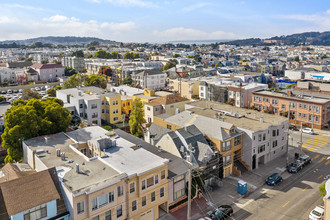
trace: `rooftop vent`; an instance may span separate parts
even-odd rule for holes
[[[260,117],[260,122],[263,123],[264,122],[264,118],[262,117]]]
[[[79,173],[79,165],[80,164],[76,163],[76,173]]]

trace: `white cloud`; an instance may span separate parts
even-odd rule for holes
[[[330,26],[330,9],[329,9],[325,11],[325,12],[313,14],[303,14],[283,15],[278,15],[277,17],[279,18],[293,20],[308,22],[309,22],[312,28],[312,29],[322,31],[328,31]]]
[[[106,2],[117,6],[128,7],[142,7],[149,8],[156,7],[158,6],[151,1],[139,0],[88,0],[89,2],[96,3]]]
[[[208,32],[191,28],[177,27],[178,28],[173,28],[161,31],[156,30],[152,32],[154,33],[152,34],[161,39],[158,40],[217,40],[236,39],[240,37],[236,35],[237,34],[222,31],[220,30],[213,32]]]
[[[200,3],[194,4],[183,8],[182,11],[185,12],[190,12],[195,10],[198,9],[208,6],[209,6],[212,4],[208,2],[202,2]]]
[[[46,9],[38,7],[29,6],[29,5],[13,4],[0,4],[0,7],[14,8],[18,8],[26,10],[42,11],[46,11]]]
[[[6,24],[13,23],[18,19],[14,18],[10,18],[6,16],[0,16],[0,24]]]
[[[61,15],[54,15],[56,16],[52,16],[47,18],[43,18],[44,21],[55,22],[63,22],[69,19],[65,16]]]

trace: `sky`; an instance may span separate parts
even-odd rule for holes
[[[45,36],[78,36],[95,37],[122,42],[158,42],[202,40],[222,40],[241,39],[253,37],[264,38],[311,31],[330,31],[330,7],[329,0],[215,0],[55,0],[0,0],[0,40],[19,40]]]

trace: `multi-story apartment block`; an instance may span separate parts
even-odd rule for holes
[[[169,88],[174,91],[175,91],[183,97],[188,99],[190,100],[199,96],[199,85],[201,82],[197,79],[199,78],[196,78],[192,79],[174,79],[169,81]]]
[[[244,83],[238,83],[228,86],[228,100],[233,100],[233,105],[237,107],[245,107],[243,108],[249,107],[252,100],[252,92],[255,91],[263,89],[268,89],[268,85],[267,84],[253,83],[248,83],[250,84]]]
[[[165,87],[166,79],[166,74],[163,72],[159,70],[153,69],[149,70],[145,70],[141,72],[135,73],[132,74],[131,77],[135,85],[141,88],[151,89],[153,90],[160,89]]]
[[[294,91],[288,90],[287,93],[263,90],[254,92],[253,93],[251,105],[256,108],[260,111],[266,111],[273,114],[278,115],[287,115],[288,112],[290,112],[290,122],[299,125],[321,129],[328,125],[330,121],[330,103],[329,96],[324,96],[315,94],[311,94],[307,95],[303,93],[299,93]]]
[[[62,65],[66,67],[70,67],[74,69],[79,72],[84,68],[85,68],[85,64],[84,57],[63,57],[62,60]]]
[[[49,167],[56,167],[56,168],[67,206],[70,213],[70,219],[137,219],[146,220],[159,218],[159,209],[168,212],[168,164],[169,160],[161,158],[145,150],[136,144],[129,141],[114,132],[109,132],[97,126],[93,126],[66,133],[60,133],[42,137],[37,137],[23,142],[24,158],[25,162],[27,163],[38,172],[46,169]]]
[[[31,66],[31,68],[35,70],[38,74],[38,80],[43,81],[49,82],[53,82],[57,80],[55,78],[64,76],[64,72],[65,68],[60,64],[56,64],[52,63],[44,64],[37,63]]]

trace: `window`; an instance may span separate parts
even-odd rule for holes
[[[104,109],[102,109],[102,113],[105,113]]]
[[[106,113],[109,114],[109,109],[106,109]]]
[[[272,136],[275,137],[276,135],[276,130],[273,130],[272,133],[273,133]]]
[[[315,110],[318,114],[320,108],[318,107],[320,106],[315,106]]]
[[[266,134],[264,132],[263,137],[263,141],[267,140],[266,139]]]
[[[105,194],[98,197],[99,208],[100,207],[101,207],[107,204],[108,204],[108,194]]]
[[[279,129],[277,129],[277,136],[279,136]]]
[[[225,166],[231,164],[231,156],[230,155],[228,156],[223,157],[223,162]]]
[[[124,186],[122,185],[117,187],[117,191],[118,197],[123,196],[124,192]]]
[[[304,104],[304,109],[307,109],[307,104]]]
[[[181,189],[175,192],[174,195],[174,200],[178,199],[184,196],[185,194],[185,189],[183,189],[185,188]]]
[[[93,220],[99,220],[99,216],[96,216],[91,219]]]
[[[80,214],[84,212],[84,201],[80,201],[82,202],[77,203],[77,214]]]
[[[113,112],[113,114],[118,114],[118,109],[114,109]]]
[[[274,105],[278,105],[278,100],[276,99],[272,99],[272,104]]]
[[[303,108],[303,107],[302,103],[299,103],[299,108]]]
[[[83,104],[80,104],[80,108],[83,108]]]
[[[106,104],[105,103],[103,99],[102,101],[102,105]]]
[[[231,149],[231,141],[225,141],[227,142],[223,142],[222,145],[222,150],[223,152],[227,151]]]
[[[112,214],[110,209],[109,211],[105,212],[105,220],[111,220],[112,218],[111,219]]]
[[[113,105],[118,105],[118,100],[114,100],[113,103]]]
[[[108,196],[109,194],[109,203],[113,202],[115,199],[114,197],[115,195],[114,191],[110,192],[109,192]]]
[[[155,184],[158,184],[159,182],[158,175],[155,175]]]
[[[46,204],[42,204],[44,205],[37,206],[26,211],[24,211],[24,220],[32,220],[39,219],[47,217],[47,206]]]
[[[142,190],[146,189],[146,181],[144,179],[142,182]]]
[[[282,109],[286,109],[286,105],[284,104],[282,104],[281,107]]]
[[[290,106],[288,107],[292,108],[296,108],[296,102],[290,102]]]
[[[163,170],[161,172],[161,178],[162,180],[166,178],[166,172],[167,171]]]
[[[122,205],[117,206],[117,210],[116,208],[117,214],[117,218],[121,217],[122,215]]]
[[[135,182],[131,183],[130,184],[130,193],[134,193],[135,191]]]
[[[147,188],[148,188],[154,185],[154,177],[151,177],[147,179]]]
[[[144,207],[147,203],[147,199],[145,195],[143,198],[142,196],[142,207]]]
[[[91,107],[93,109],[97,108],[97,104],[92,104]]]
[[[118,121],[120,119],[118,117],[114,117],[113,120],[114,121]]]
[[[272,143],[273,147],[272,145],[273,148],[277,147],[277,140],[273,141],[273,145]]]
[[[147,110],[150,111],[150,107],[147,107]]]
[[[260,153],[264,151],[265,151],[265,145],[262,145],[258,147],[258,153]]]
[[[160,198],[164,197],[165,193],[165,190],[163,186],[160,190]]]
[[[98,113],[93,113],[92,116],[92,118],[97,118],[98,117]]]
[[[92,211],[96,210],[98,208],[97,199],[98,198],[94,198],[92,201]]]
[[[154,202],[156,199],[156,192],[152,192],[151,195],[151,202]]]
[[[134,200],[132,203],[132,212],[136,211],[137,209],[137,200]]]

